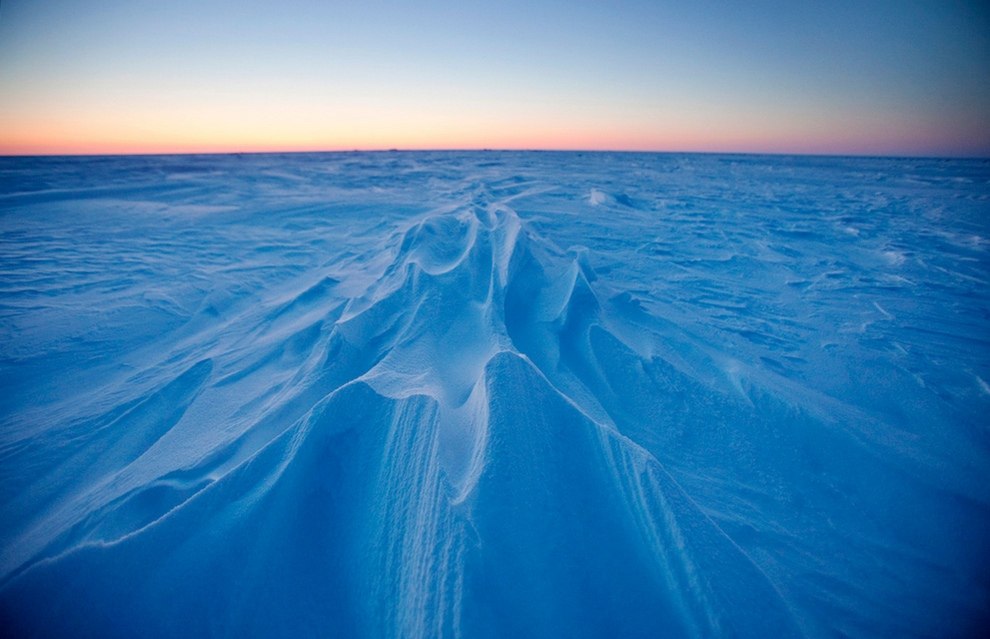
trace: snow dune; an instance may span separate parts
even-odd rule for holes
[[[987,533],[990,520],[988,411],[988,165],[982,162],[612,154],[472,153],[350,154],[0,160],[0,385],[0,612],[4,626],[22,636],[746,636],[964,636],[988,621]]]

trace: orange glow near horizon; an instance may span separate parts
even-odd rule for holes
[[[804,103],[750,105],[743,109],[709,100],[628,101],[612,103],[576,95],[564,109],[559,101],[509,97],[458,99],[455,89],[428,95],[389,87],[380,94],[340,95],[328,90],[272,85],[218,93],[156,92],[125,94],[111,104],[105,95],[90,93],[72,105],[23,102],[19,107],[0,109],[0,155],[85,155],[447,149],[553,150],[901,155],[979,155],[987,143],[978,118],[968,122],[936,122],[904,114],[861,112],[840,107],[818,112]]]
[[[539,126],[536,122],[507,121],[485,124],[453,119],[446,124],[435,120],[415,123],[382,121],[365,123],[365,128],[323,125],[308,117],[294,126],[289,119],[267,127],[252,121],[213,122],[188,118],[183,125],[157,126],[148,121],[43,123],[34,121],[31,128],[0,132],[0,155],[79,155],[300,152],[400,149],[404,150],[437,149],[462,150],[498,149],[511,150],[554,150],[755,153],[925,155],[948,138],[945,131],[934,131],[901,122],[882,130],[870,121],[837,133],[831,123],[817,124],[795,123],[775,128],[757,123],[726,122],[721,127],[702,122],[663,126],[633,121],[621,126],[597,126],[593,123],[573,120]],[[980,155],[981,147],[962,133],[951,136],[955,155]]]

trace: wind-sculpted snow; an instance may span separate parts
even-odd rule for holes
[[[485,152],[0,160],[0,385],[0,623],[15,636],[696,637],[966,636],[990,621],[987,534],[990,523],[990,351],[987,347],[990,168],[987,162]]]

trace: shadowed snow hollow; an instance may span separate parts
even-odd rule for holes
[[[72,160],[3,160],[3,339],[0,462],[0,608],[6,628],[23,636],[329,636],[460,637],[553,636],[962,636],[987,620],[988,434],[979,417],[989,408],[986,340],[974,327],[987,314],[986,165],[919,166],[863,160],[752,159],[740,167],[714,157],[509,154],[346,154],[298,156],[91,159],[79,184]],[[936,184],[959,173],[978,181],[950,198]],[[900,219],[910,210],[938,205],[940,223]],[[57,189],[17,189],[24,174],[45,176]],[[920,285],[942,301],[910,304]],[[116,185],[94,194],[101,175]]]

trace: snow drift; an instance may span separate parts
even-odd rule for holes
[[[985,163],[911,165],[900,161],[650,156],[507,154],[342,154],[296,156],[3,160],[3,429],[0,438],[0,609],[7,629],[24,636],[800,636],[964,635],[987,618],[986,534],[990,516],[986,338],[977,329],[988,315]]]

